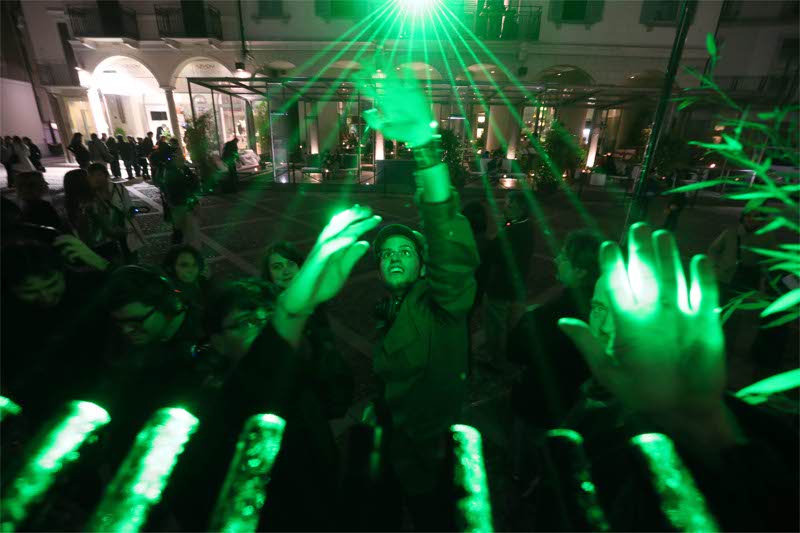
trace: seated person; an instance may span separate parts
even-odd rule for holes
[[[2,371],[0,375],[3,393],[22,406],[26,415],[45,416],[54,408],[61,406],[86,381],[97,364],[104,341],[105,322],[98,306],[96,295],[102,289],[108,262],[98,256],[73,235],[57,237],[52,245],[33,241],[7,243],[2,250]]]
[[[186,303],[197,307],[201,312],[205,307],[205,299],[208,288],[208,267],[204,258],[199,250],[189,245],[177,245],[170,248],[162,262],[162,267],[175,289],[179,291]]]
[[[51,227],[62,233],[66,233],[66,226],[51,203],[43,199],[49,192],[48,184],[40,172],[24,172],[18,174],[16,179],[17,191],[17,196],[22,205],[22,214],[20,222],[42,226]]]

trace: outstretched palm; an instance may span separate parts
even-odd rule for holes
[[[432,116],[430,103],[421,90],[411,71],[405,70],[401,78],[392,73],[377,82],[375,87],[364,87],[367,94],[373,98],[376,107],[365,112],[364,116],[371,128],[381,131],[387,138],[408,143],[413,146],[419,146],[429,141],[436,130],[431,127]]]
[[[355,264],[369,248],[368,242],[357,240],[365,233],[376,227],[382,219],[378,216],[373,216],[370,208],[357,205],[336,215],[322,231],[302,267],[282,296],[283,304],[288,312],[295,314],[310,314],[316,306],[334,297],[341,289]]]
[[[670,233],[663,231],[652,233],[645,224],[635,224],[630,231],[628,264],[623,259],[619,248],[615,243],[605,242],[601,250],[600,259],[603,276],[597,290],[605,291],[615,325],[615,334],[607,347],[603,345],[582,321],[564,318],[558,323],[577,345],[589,364],[595,377],[631,410],[650,413],[669,412],[695,412],[719,406],[724,380],[724,340],[717,310],[718,298],[716,281],[709,260],[702,256],[694,257],[691,264],[691,284],[687,286],[675,241]]]

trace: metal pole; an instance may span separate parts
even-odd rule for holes
[[[191,86],[192,82],[189,80],[187,80],[188,92],[190,100],[190,106],[192,114],[192,117],[193,123],[196,119],[195,107],[192,93]]]
[[[682,54],[684,44],[689,28],[691,17],[696,0],[682,0],[680,7],[680,17],[662,90],[661,96],[655,114],[642,165],[640,177],[635,187],[633,198],[628,210],[620,241],[624,242],[627,237],[627,232],[630,225],[645,218],[647,209],[646,186],[652,158],[658,143],[667,109],[670,103],[672,89]]]
[[[216,108],[213,87],[211,90],[212,110],[214,117],[215,129],[217,140],[217,150],[221,153],[220,139]]]
[[[236,126],[236,121],[234,113],[232,96],[233,95],[229,94],[230,114],[231,114],[232,128],[234,136],[234,137],[238,138],[238,134]]]

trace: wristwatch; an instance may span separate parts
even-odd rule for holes
[[[441,136],[437,134],[432,136],[428,142],[422,145],[412,148],[412,152],[415,160],[418,166],[418,170],[424,170],[435,166],[442,163]]]

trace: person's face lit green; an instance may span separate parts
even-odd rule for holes
[[[164,335],[169,323],[166,316],[155,307],[139,302],[132,302],[116,310],[112,311],[111,315],[125,337],[134,345],[140,346],[160,341]]]
[[[191,253],[180,253],[177,258],[174,266],[176,278],[180,281],[187,284],[194,284],[197,280],[200,273],[200,269],[194,257]]]
[[[268,265],[271,281],[283,291],[288,287],[292,280],[299,270],[299,267],[297,263],[276,253],[272,253],[269,258]]]
[[[219,332],[212,334],[210,340],[215,349],[223,355],[237,359],[247,354],[254,342],[267,324],[270,314],[266,308],[259,308],[255,309],[235,309],[226,315]]]
[[[60,302],[66,289],[66,284],[64,275],[60,272],[54,272],[50,274],[42,276],[33,275],[25,277],[22,282],[18,284],[11,289],[15,296],[21,301],[27,304],[43,309],[49,309],[57,306]]]
[[[390,291],[395,292],[404,290],[414,283],[421,275],[421,262],[413,242],[407,238],[399,235],[388,237],[383,243],[379,254],[380,262],[379,267],[381,279]]]
[[[603,278],[597,281],[591,303],[591,311],[589,321],[589,326],[590,330],[595,337],[599,339],[603,346],[607,346],[614,341],[615,333],[615,326],[611,312],[611,303],[605,290],[602,284]]]
[[[576,288],[580,286],[586,274],[585,270],[574,267],[572,263],[569,260],[565,250],[562,250],[556,257],[554,261],[557,269],[556,278],[567,287],[572,288]]]

